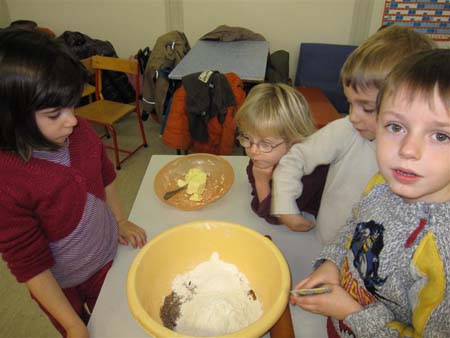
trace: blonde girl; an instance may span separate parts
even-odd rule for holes
[[[237,138],[243,148],[250,159],[247,169],[248,178],[252,188],[252,196],[251,207],[257,215],[264,218],[271,224],[280,224],[278,218],[270,213],[271,202],[272,178],[273,171],[281,158],[290,148],[293,144],[301,142],[316,130],[314,125],[309,107],[305,99],[300,93],[290,86],[280,83],[275,84],[263,83],[252,88],[236,116],[237,125],[240,132]],[[304,223],[291,229],[295,231],[306,231],[312,228],[318,211],[328,169],[328,166],[319,166],[314,172],[307,176],[303,177],[302,181],[307,191],[296,201],[304,219]]]

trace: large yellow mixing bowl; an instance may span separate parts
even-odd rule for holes
[[[251,287],[262,304],[263,314],[259,320],[241,330],[222,337],[260,337],[272,327],[282,314],[287,304],[290,287],[290,273],[286,260],[273,242],[259,233],[242,225],[219,221],[208,220],[188,223],[176,226],[156,236],[145,245],[136,256],[129,270],[127,280],[127,291],[128,303],[133,315],[142,328],[154,338],[190,337],[168,329],[164,327],[160,318],[160,309],[166,296],[171,293],[172,282],[177,275],[191,270],[200,263],[209,260],[213,252],[218,252],[221,260],[233,264],[248,278]]]

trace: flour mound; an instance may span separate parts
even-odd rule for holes
[[[172,291],[181,300],[178,304],[179,311],[170,311],[177,314],[175,331],[192,336],[215,336],[228,334],[246,327],[261,317],[262,313],[262,307],[254,292],[251,288],[245,275],[241,273],[235,265],[223,262],[219,257],[218,253],[214,252],[209,260],[201,263],[192,270],[184,274],[177,275],[173,281]]]

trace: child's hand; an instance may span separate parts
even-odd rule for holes
[[[331,289],[331,292],[318,295],[304,296],[296,297],[296,304],[306,311],[332,317],[339,320],[344,320],[349,315],[363,309],[363,307],[346,292],[340,285],[329,284],[322,285]]]
[[[339,285],[339,271],[337,267],[333,262],[326,260],[312,273],[307,277],[295,285],[294,289],[311,288],[317,287],[322,285],[327,284]],[[296,304],[299,296],[290,295],[290,300],[291,304]]]
[[[123,245],[127,245],[130,243],[133,248],[141,247],[145,244],[147,240],[145,231],[140,227],[133,223],[127,220],[123,220],[118,222],[119,230],[119,243]]]
[[[280,222],[285,225],[293,231],[304,232],[311,230],[315,225],[314,222],[308,220],[301,215],[299,214],[286,214],[284,215],[280,215],[279,218]]]

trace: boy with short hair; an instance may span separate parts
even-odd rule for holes
[[[341,71],[341,76],[345,94],[350,104],[349,116],[332,122],[309,137],[302,143],[294,145],[278,164],[273,174],[272,214],[279,215],[280,221],[295,231],[309,231],[311,223],[302,218],[295,201],[303,193],[302,177],[311,173],[317,166],[326,164],[330,165],[317,219],[318,234],[322,243],[328,243],[334,239],[339,229],[344,225],[353,205],[360,199],[364,187],[377,170],[375,155],[376,98],[383,81],[391,69],[409,54],[434,48],[435,44],[428,37],[409,28],[400,26],[390,26],[374,34],[352,53],[346,61]]]
[[[311,275],[296,285],[296,288],[310,288],[322,283],[332,291],[327,294],[309,297],[292,297],[291,301],[306,310],[329,316],[327,328],[329,337],[450,337],[450,292],[448,286],[450,282],[450,161],[450,50],[441,49],[422,52],[408,57],[392,71],[379,95],[377,105],[377,160],[380,172],[367,194],[355,208],[353,214],[335,242],[324,247],[316,265],[321,265]]]

